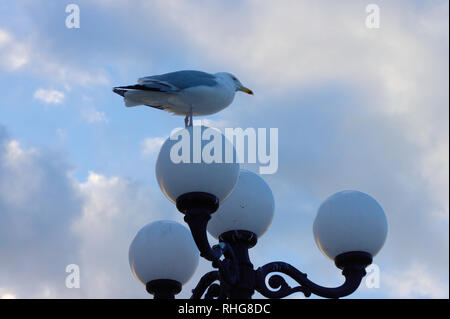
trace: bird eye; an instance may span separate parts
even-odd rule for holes
[[[237,78],[233,76],[232,77],[233,80],[237,80]]]

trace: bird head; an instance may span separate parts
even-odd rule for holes
[[[234,86],[236,91],[241,91],[248,94],[252,95],[254,94],[252,90],[249,89],[242,84],[237,77],[230,73],[223,72],[215,74],[218,75],[225,79],[229,82]]]

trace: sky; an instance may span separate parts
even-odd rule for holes
[[[217,114],[203,118],[205,124],[217,127],[279,128],[279,167],[275,174],[263,175],[275,196],[275,214],[271,227],[250,252],[255,268],[276,260],[290,262],[320,285],[339,286],[343,278],[330,260],[323,256],[314,242],[312,224],[320,203],[337,191],[355,189],[372,195],[385,210],[389,229],[386,244],[374,260],[380,271],[380,286],[369,288],[364,282],[352,298],[449,298],[449,68],[448,1],[277,1],[245,0],[241,1],[123,0],[68,1],[20,0],[0,2],[0,258],[0,298],[149,298],[144,288],[133,276],[128,265],[128,247],[137,231],[148,222],[166,218],[182,222],[182,216],[164,196],[157,185],[154,167],[159,148],[172,129],[183,125],[183,118],[146,107],[125,108],[121,97],[111,92],[113,86],[131,84],[139,77],[186,69],[202,70],[213,73],[224,71],[234,73],[255,95],[237,94],[233,104]],[[80,7],[80,28],[67,28],[65,7],[72,2]],[[68,264],[80,265],[80,288],[67,288],[65,284]],[[367,28],[366,5],[376,3],[380,10],[380,28]],[[210,264],[201,260],[198,270],[179,295],[186,298],[202,274],[210,270]],[[249,164],[245,167],[257,172],[258,166]]]

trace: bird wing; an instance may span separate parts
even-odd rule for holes
[[[151,83],[161,85],[167,88],[174,90],[182,90],[193,87],[198,86],[213,86],[217,85],[214,75],[205,72],[190,70],[186,70],[184,71],[180,71],[168,73],[160,75],[149,76],[138,79],[138,83],[143,84]]]

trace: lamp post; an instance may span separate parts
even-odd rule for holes
[[[209,164],[202,160],[197,163],[174,163],[173,151],[179,141],[169,138],[164,143],[159,154],[156,166],[157,180],[163,192],[169,200],[175,203],[178,210],[182,213],[190,231],[180,224],[166,221],[151,223],[140,230],[131,244],[129,257],[132,270],[135,275],[155,298],[172,298],[181,290],[181,286],[194,274],[198,261],[198,254],[212,263],[213,270],[202,277],[192,292],[192,299],[227,299],[250,299],[256,291],[268,298],[282,298],[300,291],[307,297],[313,294],[328,298],[340,298],[351,294],[358,288],[362,279],[366,274],[365,269],[382,247],[387,235],[387,221],[383,210],[376,200],[366,194],[356,191],[345,191],[334,194],[322,203],[317,213],[313,227],[314,238],[320,250],[341,270],[346,282],[335,288],[322,287],[309,280],[306,274],[284,262],[272,262],[255,269],[249,257],[249,251],[269,227],[274,215],[274,201],[272,192],[266,182],[258,175],[246,170],[239,170],[239,164],[222,162]],[[193,127],[185,129],[190,140],[190,158],[193,159]],[[283,277],[275,273],[282,273],[299,283],[294,287],[289,286]],[[219,133],[223,150],[229,147],[229,141]],[[212,247],[208,240],[207,231],[219,241]],[[207,141],[201,141],[202,150]]]

